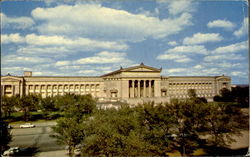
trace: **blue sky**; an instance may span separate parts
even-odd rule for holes
[[[248,1],[224,1],[159,0],[128,0],[116,1],[112,0],[80,1],[46,0],[48,1],[2,1],[1,6],[1,74],[23,75],[23,71],[33,71],[33,75],[58,76],[98,76],[116,70],[121,66],[126,67],[137,65],[141,63],[158,68],[163,67],[162,75],[167,76],[210,76],[227,75],[232,77],[232,84],[248,84],[248,54],[249,50],[248,43]]]

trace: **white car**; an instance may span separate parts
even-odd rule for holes
[[[13,147],[9,149],[4,152],[2,156],[7,156],[14,155],[20,151],[20,148],[18,147]]]
[[[32,128],[36,126],[30,123],[27,123],[25,124],[20,125],[20,128]]]

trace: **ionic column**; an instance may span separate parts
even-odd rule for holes
[[[140,95],[140,80],[138,80],[138,97],[142,97]]]
[[[12,97],[14,94],[14,85],[11,85],[12,93]]]
[[[64,89],[65,85],[66,84],[62,84],[62,95],[64,95],[64,91],[65,87]]]
[[[146,80],[143,81],[143,87],[144,85],[143,90],[143,97],[146,97]]]
[[[59,95],[59,84],[57,84],[57,95]]]
[[[81,84],[78,84],[79,88],[78,87],[79,91],[78,90],[79,94],[80,96],[81,94]]]
[[[134,80],[132,80],[132,87],[131,96],[133,99],[134,95],[134,89],[135,91],[134,86]]]
[[[68,84],[68,93],[70,93],[70,84]]]
[[[5,85],[0,86],[2,87],[1,89],[2,91],[1,90],[1,95],[4,96],[5,92]]]
[[[41,89],[41,83],[39,86],[39,94],[42,94]]]
[[[84,93],[86,96],[86,84],[84,84]]]
[[[53,97],[53,96],[54,88],[53,90],[54,85],[52,83],[51,88],[51,97]]]
[[[94,88],[94,96],[97,97],[96,89],[97,85],[95,83]]]
[[[36,85],[33,85],[33,94],[35,94],[35,89]]]
[[[23,83],[21,81],[20,86],[20,96],[23,96],[23,89],[24,91],[23,87]]]
[[[151,80],[149,80],[149,97],[152,97],[152,93]]]
[[[48,85],[45,85],[45,97],[49,96],[48,95]]]
[[[93,96],[92,93],[92,84],[89,84],[89,93],[92,97]]]
[[[29,91],[29,85],[25,85],[25,95],[28,95]]]

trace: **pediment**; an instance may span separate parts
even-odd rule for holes
[[[152,72],[156,71],[156,70],[143,67],[141,67],[137,68],[128,70],[125,71],[127,72]]]
[[[153,67],[147,66],[142,63],[138,66],[137,66],[126,68],[121,71],[126,72],[161,72],[161,69],[158,69]]]
[[[159,69],[153,67],[147,66],[142,63],[140,65],[126,68],[122,68],[122,66],[120,69],[110,73],[103,75],[101,76],[111,76],[111,75],[113,76],[119,74],[123,72],[155,72],[160,73],[162,69],[161,68]]]
[[[3,76],[2,78],[1,76],[1,81],[6,82],[17,82],[22,81],[22,78],[17,77],[13,76]]]
[[[221,76],[217,77],[217,80],[224,81],[230,81],[231,80],[230,77],[226,76]]]

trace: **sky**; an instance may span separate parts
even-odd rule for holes
[[[193,0],[93,0],[76,0],[18,1],[6,1],[1,2],[1,75],[23,75],[23,71],[32,71],[34,76],[99,76],[124,67],[128,67],[138,65],[142,62],[146,65],[162,69],[161,75],[166,76],[215,76],[226,75],[232,77],[232,84],[249,84],[249,73],[248,4],[246,0],[231,1]]]

